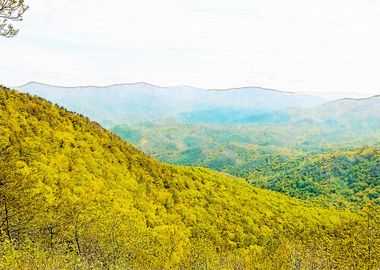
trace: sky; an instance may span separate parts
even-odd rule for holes
[[[14,24],[21,31],[12,39],[0,38],[0,83],[9,86],[17,86],[32,81],[64,86],[95,85],[108,85],[118,83],[146,82],[163,86],[186,85],[205,88],[229,88],[245,86],[258,86],[287,91],[322,93],[358,93],[364,96],[380,94],[380,1],[376,0],[178,0],[67,0],[63,1],[49,0],[25,0],[30,7],[22,21]]]

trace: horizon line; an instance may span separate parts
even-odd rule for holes
[[[52,84],[34,81],[31,81],[24,84],[17,86],[11,86],[11,88],[19,88],[26,87],[31,84],[37,84],[57,88],[71,89],[76,88],[109,88],[119,86],[131,85],[135,85],[142,84],[154,87],[163,89],[168,88],[190,88],[198,90],[209,91],[216,91],[220,92],[225,91],[233,91],[254,88],[262,90],[281,93],[293,95],[314,96],[335,95],[339,95],[350,94],[352,95],[363,96],[359,98],[353,97],[342,97],[335,100],[346,99],[355,99],[357,100],[362,99],[366,99],[380,96],[380,94],[363,94],[356,92],[316,92],[310,91],[300,92],[281,90],[259,86],[245,86],[226,88],[208,88],[196,87],[188,85],[184,85],[162,86],[142,81],[134,82],[128,82],[118,83],[103,85],[88,85],[66,86]]]
[[[155,84],[142,81],[134,82],[128,82],[118,83],[103,85],[86,85],[68,86],[64,86],[34,81],[29,82],[18,86],[12,86],[16,88],[19,87],[24,87],[30,84],[38,84],[52,87],[67,88],[65,89],[74,88],[108,88],[117,86],[130,85],[135,85],[142,84],[151,86],[159,88],[189,88],[206,91],[229,91],[253,88],[270,91],[291,94],[301,94],[293,91],[288,91],[269,88],[258,86],[248,86],[250,85],[245,86],[226,88],[208,88],[198,87],[187,85],[175,85],[163,86]],[[310,94],[305,94],[308,95]]]

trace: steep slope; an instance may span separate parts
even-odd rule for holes
[[[78,87],[68,88],[36,83],[31,83],[17,88],[18,90],[45,98],[60,105],[89,117],[107,127],[111,127],[117,124],[127,124],[171,117],[188,119],[196,121],[214,116],[211,120],[218,123],[238,121],[253,113],[259,113],[293,107],[309,108],[325,103],[327,99],[315,96],[298,94],[253,87],[240,88],[223,90],[212,90],[189,87],[161,87],[144,83],[114,85],[106,87]]]
[[[4,269],[87,269],[91,268],[116,269],[288,269],[294,265],[306,269],[311,265],[366,268],[379,265],[379,243],[375,241],[368,243],[368,236],[377,237],[378,229],[372,220],[374,231],[362,231],[366,224],[360,215],[341,211],[322,209],[276,193],[255,188],[241,180],[196,167],[179,167],[163,164],[139,152],[133,147],[84,117],[67,111],[39,98],[0,88],[0,166],[1,228],[0,267]],[[359,244],[354,252],[352,247]]]

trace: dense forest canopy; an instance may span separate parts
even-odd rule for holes
[[[332,206],[342,208],[362,208],[368,201],[379,204],[379,176],[377,170],[379,166],[380,132],[380,99],[377,95],[371,98],[354,99],[346,98],[328,102],[319,96],[297,94],[252,87],[221,90],[209,90],[190,87],[161,87],[145,83],[122,84],[105,87],[61,87],[37,83],[29,83],[19,88],[23,91],[41,96],[97,121],[145,153],[165,162],[180,165],[193,165],[206,167],[246,179],[254,185],[281,192],[291,196],[316,202],[324,206]]]
[[[138,151],[132,146],[88,119],[38,98],[7,89],[0,88],[0,206],[1,228],[0,267],[4,269],[87,269],[91,268],[108,269],[292,269],[331,268],[374,269],[380,265],[379,217],[378,206],[369,203],[360,213],[324,208],[270,191],[254,187],[244,180],[198,167],[184,167],[164,164]]]
[[[379,184],[380,175],[379,170],[380,166],[379,137],[379,132],[369,132],[364,136],[359,136],[331,128],[329,132],[322,127],[283,126],[247,125],[238,125],[226,126],[185,123],[177,121],[168,120],[164,121],[146,122],[129,126],[116,126],[111,130],[143,151],[163,161],[180,165],[192,165],[203,166],[244,178],[256,185],[278,191],[288,195],[304,199],[310,199],[323,205],[333,205],[339,207],[361,207],[369,201],[379,204],[380,189]]]

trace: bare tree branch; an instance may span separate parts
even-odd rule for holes
[[[9,37],[7,38],[12,37],[16,35],[18,33],[18,29],[15,29],[11,23],[8,22],[11,21],[21,21],[23,15],[29,7],[25,4],[24,0],[0,0],[0,36]]]

